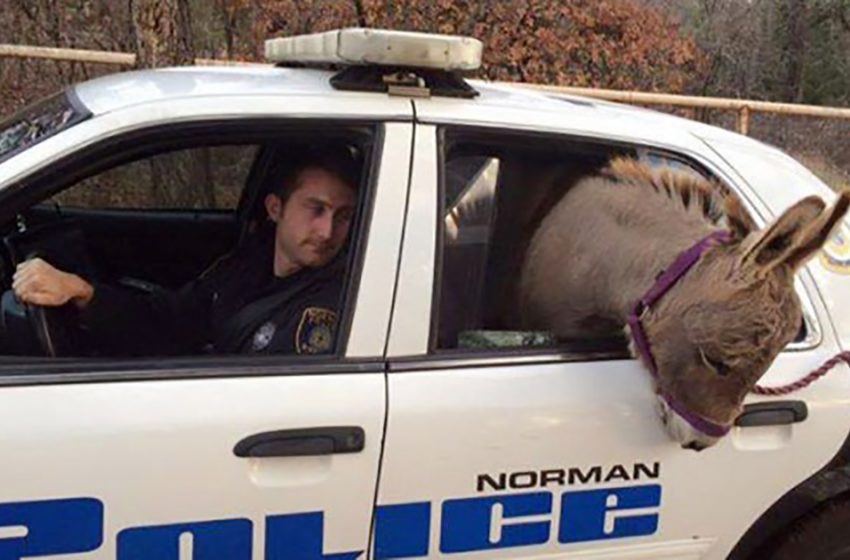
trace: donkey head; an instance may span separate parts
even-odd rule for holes
[[[766,229],[755,231],[748,219],[730,219],[734,238],[731,243],[711,247],[700,260],[643,318],[643,325],[657,365],[657,390],[660,394],[661,414],[671,436],[685,447],[699,450],[714,444],[719,438],[694,428],[694,417],[725,426],[731,425],[739,413],[744,399],[784,346],[794,339],[803,324],[801,306],[794,289],[794,273],[819,250],[848,208],[850,194],[843,193],[833,208],[827,209],[819,197],[808,197],[795,204]]]

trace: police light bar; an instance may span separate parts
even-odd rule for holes
[[[480,67],[483,46],[481,42],[469,37],[363,28],[349,28],[320,33],[266,40],[265,45],[265,57],[269,62],[326,63],[349,65],[371,65],[428,68],[447,70],[473,70]]]

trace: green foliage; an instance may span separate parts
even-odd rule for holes
[[[822,105],[850,105],[850,1],[825,3],[816,14],[820,17],[813,18],[806,57],[806,62],[804,80],[805,102]]]
[[[707,61],[698,91],[706,95],[737,97],[827,105],[850,105],[850,0],[685,0],[677,6],[684,28],[692,32]]]

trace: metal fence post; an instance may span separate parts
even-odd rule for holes
[[[750,111],[748,106],[743,106],[738,110],[737,125],[737,129],[740,134],[744,135],[748,135],[750,115]]]

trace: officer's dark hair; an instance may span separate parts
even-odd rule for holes
[[[341,181],[355,191],[358,187],[360,178],[360,166],[357,159],[356,148],[343,144],[329,143],[292,150],[287,150],[275,164],[269,175],[266,192],[276,194],[285,204],[289,197],[298,187],[298,181],[302,173],[308,169],[320,169],[330,174]]]

